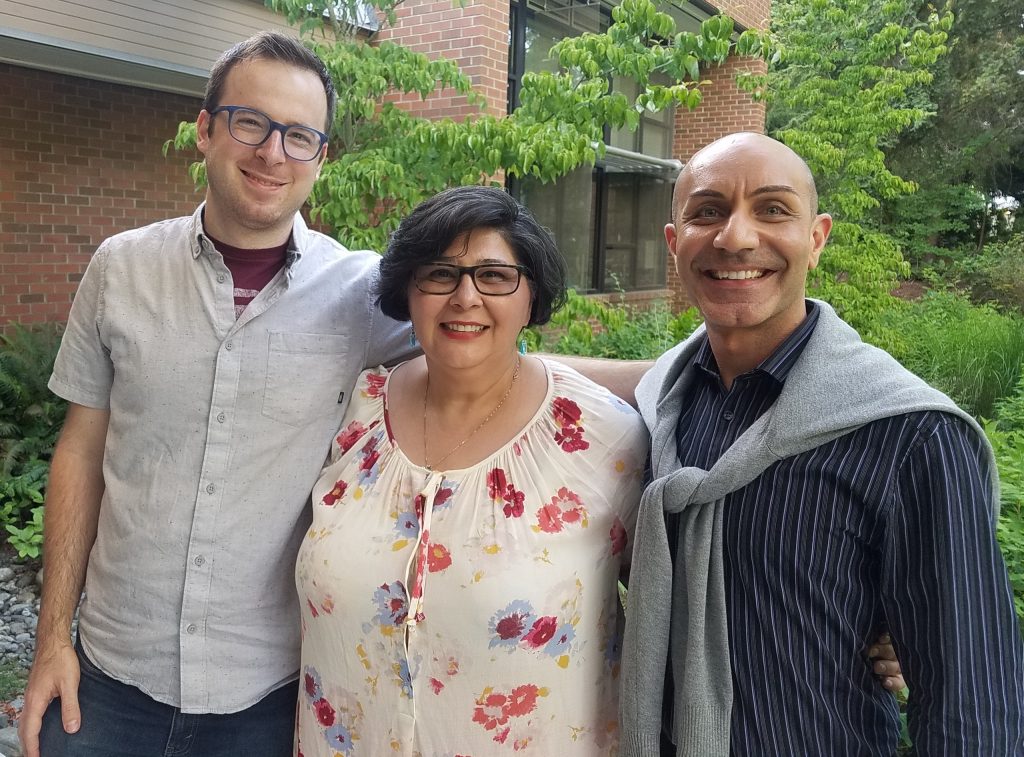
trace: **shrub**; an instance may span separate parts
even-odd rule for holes
[[[61,326],[51,324],[27,328],[15,325],[7,335],[0,335],[0,523],[10,535],[9,540],[22,556],[38,557],[41,540],[42,505],[50,461],[66,408],[66,402],[53,395],[47,387],[62,332]]]
[[[864,340],[895,354],[906,348],[899,326],[894,325],[888,315],[901,307],[902,303],[890,294],[910,271],[895,240],[889,236],[852,223],[837,221],[834,225],[827,247],[823,250],[818,268],[810,272],[807,279],[808,295],[829,302],[843,319],[857,330]]]
[[[900,349],[891,351],[906,367],[946,393],[973,415],[991,417],[997,400],[1012,391],[1024,363],[1024,319],[1011,312],[1004,312],[991,305],[974,305],[964,296],[954,292],[932,290],[920,300],[887,314],[889,328],[901,332]]]
[[[976,247],[981,225],[987,217],[988,197],[970,185],[962,184],[942,184],[938,185],[921,185],[915,193],[883,201],[884,211],[878,221],[879,228],[890,229],[893,237],[900,245],[906,259],[917,269],[927,265],[932,261],[949,256],[952,250],[967,246]]]
[[[582,296],[571,290],[566,306],[554,315],[549,326],[539,330],[532,330],[527,339],[532,349],[548,351],[561,354],[608,358],[643,360],[654,359],[686,337],[700,324],[701,319],[695,308],[673,315],[665,304],[660,302],[643,309],[622,302],[608,304]]]
[[[994,302],[1006,307],[1024,310],[1024,233],[1019,233],[1004,242],[995,242],[985,245],[980,252],[965,252],[956,256],[947,270],[949,276],[971,292],[972,300],[983,302]]]
[[[984,428],[995,452],[1001,485],[1001,507],[997,530],[997,535],[1007,567],[1013,591],[1018,616],[1024,633],[1024,372],[1023,370],[1013,392],[998,402],[995,407],[996,421],[984,421]]]

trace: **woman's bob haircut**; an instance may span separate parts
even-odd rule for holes
[[[477,229],[492,229],[498,232],[514,253],[517,263],[525,267],[527,282],[532,294],[530,325],[543,325],[566,301],[567,268],[550,232],[538,223],[530,211],[502,189],[482,186],[467,186],[448,189],[421,203],[404,219],[392,235],[380,266],[380,275],[376,290],[378,305],[387,316],[400,321],[410,320],[408,301],[409,285],[419,265],[439,260],[454,243]]]

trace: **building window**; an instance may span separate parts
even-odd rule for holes
[[[645,114],[637,131],[607,130],[608,155],[594,168],[581,168],[547,185],[533,178],[510,180],[509,188],[554,234],[568,265],[570,285],[582,292],[612,292],[663,288],[666,284],[666,250],[662,229],[669,216],[672,184],[678,164],[671,160],[674,125],[673,112]],[[582,3],[571,0],[513,0],[511,8],[509,107],[514,107],[523,73],[557,69],[548,56],[549,49],[562,37],[605,30],[610,22],[610,5],[599,2]],[[636,83],[616,81],[616,87],[627,95],[635,94]]]

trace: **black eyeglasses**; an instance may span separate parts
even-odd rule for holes
[[[473,266],[460,266],[442,263],[432,263],[419,266],[414,273],[414,283],[419,291],[429,294],[450,294],[456,291],[463,275],[469,275],[480,295],[497,296],[510,295],[517,291],[523,274],[527,274],[528,270],[524,266],[507,264],[485,264]]]
[[[309,161],[318,157],[324,144],[329,140],[327,135],[308,126],[288,125],[275,121],[265,114],[257,110],[241,106],[219,106],[210,111],[211,117],[223,111],[228,113],[228,132],[236,141],[251,146],[263,145],[274,132],[281,132],[283,149],[288,157],[298,161]]]

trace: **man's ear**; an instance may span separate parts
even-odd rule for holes
[[[203,109],[198,115],[196,125],[196,138],[197,148],[200,152],[205,153],[210,141],[209,132],[211,117],[207,110]]]
[[[832,226],[832,217],[828,214],[819,214],[815,218],[812,224],[811,235],[811,249],[808,262],[808,271],[817,267],[821,253],[828,239]]]
[[[667,246],[670,253],[675,258],[675,252],[676,230],[674,223],[667,223],[664,228],[664,233]]]

